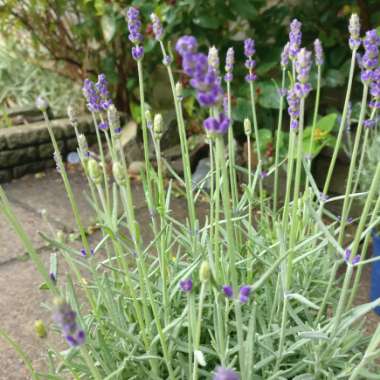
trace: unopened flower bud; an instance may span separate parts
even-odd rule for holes
[[[244,131],[246,135],[250,135],[252,131],[251,123],[249,119],[247,118],[245,118],[244,121]]]
[[[162,137],[163,131],[163,119],[161,114],[156,114],[154,118],[153,128],[154,136],[158,139],[160,139]]]
[[[211,67],[217,72],[219,71],[219,61],[218,50],[214,47],[216,46],[212,46],[209,50],[208,55],[208,65]]]
[[[45,325],[43,321],[41,320],[36,320],[34,326],[34,327],[36,333],[39,338],[45,338],[47,337],[47,333]]]
[[[207,261],[203,261],[200,268],[199,273],[199,277],[201,282],[205,282],[209,281],[210,277],[210,269],[209,265]]]
[[[79,150],[82,156],[82,159],[87,159],[89,155],[88,154],[89,150],[87,140],[84,134],[79,134],[78,137],[78,142]]]
[[[36,99],[35,104],[36,108],[40,110],[41,111],[46,111],[49,105],[46,99],[41,96],[38,96]]]
[[[70,104],[67,109],[67,113],[70,123],[72,126],[76,126],[78,123],[78,111],[76,107],[72,104]]]
[[[102,172],[100,167],[98,163],[95,159],[91,158],[90,158],[88,162],[88,170],[90,179],[97,185],[101,183],[101,178]]]
[[[181,83],[179,82],[177,82],[175,88],[176,95],[178,98],[182,98],[183,94],[183,87]]]
[[[114,162],[112,167],[113,175],[114,178],[118,185],[123,186],[126,184],[126,174],[124,169],[121,163],[117,161],[115,162]]]
[[[148,110],[146,110],[145,113],[145,117],[147,125],[147,126],[150,130],[152,126],[152,119],[151,112]]]
[[[119,114],[116,108],[112,103],[107,110],[108,123],[110,127],[115,133],[116,130],[116,132],[120,130],[120,119]]]

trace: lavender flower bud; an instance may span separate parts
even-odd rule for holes
[[[36,108],[42,112],[47,110],[49,105],[46,99],[41,96],[38,96],[36,99],[35,104]]]
[[[162,115],[158,113],[158,114],[155,115],[153,125],[153,132],[156,139],[160,139],[162,137],[163,131],[163,120]]]
[[[348,29],[350,34],[349,43],[351,50],[358,49],[360,45],[361,41],[360,40],[360,20],[357,14],[352,14],[350,18],[349,23]]]
[[[126,174],[124,168],[120,162],[116,161],[115,161],[112,166],[112,170],[113,176],[116,182],[119,186],[125,186],[127,182]]]
[[[142,46],[137,45],[132,48],[132,56],[134,60],[138,61],[142,59],[144,55],[144,47]]]
[[[67,109],[67,113],[69,120],[69,121],[72,126],[76,126],[78,123],[78,111],[77,107],[76,107],[72,104],[70,104]]]
[[[183,87],[181,83],[179,82],[177,82],[175,87],[175,91],[177,98],[182,99],[183,95]]]
[[[256,52],[255,47],[255,42],[253,39],[249,38],[244,40],[244,55],[248,58],[252,57],[255,53]]]
[[[191,291],[193,287],[193,283],[191,279],[186,279],[181,281],[180,281],[179,285],[181,290],[186,293],[192,292]]]
[[[57,309],[54,315],[55,322],[59,325],[66,340],[70,346],[75,347],[82,345],[85,341],[85,335],[84,331],[79,328],[76,321],[76,313],[72,309],[70,305],[65,301],[61,299],[57,299],[55,302]]]
[[[228,298],[232,298],[233,296],[233,288],[229,285],[224,285],[222,288],[224,295]]]
[[[283,49],[282,53],[281,54],[281,65],[283,69],[286,68],[289,62],[289,46],[290,46],[289,42],[287,42]]]
[[[90,179],[94,182],[94,184],[98,185],[101,183],[102,177],[102,172],[100,167],[98,163],[95,159],[91,158],[90,158],[88,162],[88,170]]]
[[[290,129],[294,129],[298,127],[298,120],[300,113],[300,98],[297,93],[293,86],[288,92],[287,97],[288,105],[289,105],[288,109],[288,113],[290,117],[291,121],[290,122]]]
[[[291,22],[290,26],[289,41],[289,59],[294,60],[299,52],[302,40],[302,36],[301,29],[302,23],[300,22],[296,19],[295,19]]]
[[[252,129],[250,119],[246,118],[244,120],[244,131],[246,135],[250,135],[252,131]]]
[[[203,125],[207,132],[211,134],[222,134],[226,133],[228,129],[230,124],[230,120],[228,118],[224,113],[220,113],[218,117],[219,118],[210,117],[204,120]]]
[[[145,118],[147,125],[148,129],[152,129],[153,126],[151,113],[150,110],[146,110],[145,113]]]
[[[38,337],[41,338],[46,338],[47,336],[46,326],[42,320],[36,320],[34,326],[35,331]]]
[[[211,276],[210,269],[209,265],[207,261],[203,261],[200,267],[199,273],[199,277],[201,282],[208,282]]]
[[[163,33],[163,29],[160,18],[155,14],[153,12],[150,17],[153,27],[153,32],[155,36],[156,40],[160,41],[162,39]]]
[[[321,42],[318,38],[314,42],[315,61],[317,66],[319,66],[323,65],[324,61],[324,54]]]
[[[247,303],[247,301],[248,301],[251,289],[251,287],[247,285],[245,285],[240,288],[239,297],[239,299],[241,303]]]
[[[82,157],[81,158],[85,160],[87,160],[89,156],[89,151],[88,144],[86,138],[84,134],[79,134],[78,137],[78,141],[79,151]]]
[[[120,130],[120,119],[119,114],[115,106],[113,104],[108,108],[107,113],[108,123],[112,131],[118,133]]]
[[[212,46],[209,50],[208,55],[208,64],[214,71],[218,73],[219,71],[219,59],[218,50],[214,47],[216,46]]]
[[[238,373],[232,369],[226,368],[220,366],[216,368],[213,378],[213,380],[238,380],[241,378],[240,377]]]
[[[231,82],[233,78],[233,74],[234,56],[234,50],[231,46],[230,48],[228,48],[226,55],[226,60],[225,69],[226,73],[224,77],[224,80],[227,82]]]

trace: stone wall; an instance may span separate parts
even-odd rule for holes
[[[53,147],[50,141],[48,130],[45,122],[39,122],[26,125],[16,126],[8,128],[0,129],[0,183],[9,181],[29,173],[35,173],[55,166],[53,155]],[[68,153],[77,149],[77,145],[74,128],[69,123],[68,119],[51,120],[52,128],[64,159]],[[79,128],[80,132],[85,134],[90,144],[96,141],[96,134],[90,118],[86,116],[79,118]]]

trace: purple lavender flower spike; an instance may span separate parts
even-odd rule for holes
[[[370,93],[372,97],[372,99],[369,103],[369,107],[377,109],[380,109],[380,66],[373,71],[372,76],[372,80],[370,84]]]
[[[290,124],[291,129],[294,129],[298,127],[298,120],[300,112],[300,98],[294,88],[291,88],[288,92],[287,97],[288,105],[289,105],[288,109],[288,113],[291,119]]]
[[[163,29],[160,18],[155,14],[153,12],[150,17],[150,18],[152,22],[153,30],[156,40],[160,41],[162,39],[163,33]]]
[[[352,265],[357,265],[360,261],[360,255],[356,255],[352,260]]]
[[[248,58],[252,57],[255,53],[256,52],[255,47],[255,42],[253,39],[249,38],[244,40],[244,55]]]
[[[380,38],[377,34],[376,29],[366,31],[366,35],[363,41],[365,52],[361,59],[361,66],[362,70],[361,77],[362,81],[365,83],[371,84],[372,80],[376,80],[378,75],[377,74],[377,67],[379,63],[379,52]]]
[[[319,66],[323,65],[324,61],[324,54],[321,42],[318,38],[314,41],[314,45],[315,61],[316,65]]]
[[[134,60],[138,61],[142,59],[144,55],[144,47],[142,46],[136,45],[136,46],[132,48],[132,56]]]
[[[289,39],[289,59],[294,60],[299,52],[302,40],[302,36],[301,29],[302,23],[300,22],[296,19],[295,19],[291,22],[290,26]]]
[[[375,120],[371,119],[368,119],[364,120],[363,124],[365,128],[369,128],[369,129],[373,127],[375,124]]]
[[[83,247],[80,251],[81,255],[84,257],[88,256],[87,255],[86,251]],[[93,248],[90,248],[90,253],[93,257],[95,253]]]
[[[104,122],[100,122],[98,125],[98,128],[103,131],[106,131],[109,127],[107,122],[103,121]]]
[[[222,366],[218,366],[215,371],[214,373],[213,380],[239,380],[240,378],[239,374],[235,371],[233,369],[221,367]]]
[[[282,53],[281,54],[281,65],[283,69],[286,68],[289,62],[289,49],[290,45],[289,42],[287,42],[283,49]]]
[[[302,48],[298,53],[296,57],[295,63],[295,67],[297,75],[297,79],[299,83],[294,84],[294,89],[299,97],[305,97],[310,92],[311,88],[310,84],[308,83],[312,61],[311,58],[311,53],[304,48]]]
[[[247,58],[245,62],[245,67],[248,69],[249,73],[245,76],[245,80],[248,82],[254,81],[258,78],[257,77],[253,70],[255,69],[256,63],[252,58],[255,53],[255,41],[249,38],[244,41],[244,53]]]
[[[230,124],[230,120],[228,118],[224,113],[220,113],[218,117],[217,118],[211,117],[208,118],[204,120],[203,125],[207,132],[211,134],[224,134],[226,133],[228,129]]]
[[[359,18],[357,14],[352,14],[350,18],[349,23],[348,29],[350,34],[349,43],[351,50],[358,49],[361,43],[360,36],[360,22]]]
[[[228,298],[232,298],[233,296],[233,290],[231,286],[229,285],[226,285],[222,286],[222,288],[224,295]]]
[[[80,329],[76,321],[76,312],[72,310],[71,306],[67,302],[59,299],[56,303],[57,309],[53,316],[55,321],[60,327],[62,331],[63,335],[70,346],[75,347],[82,345],[85,341],[85,335],[84,330]]]
[[[109,93],[108,88],[108,83],[106,79],[104,74],[99,74],[97,83],[95,83],[88,79],[85,79],[84,84],[82,90],[85,97],[87,101],[87,106],[90,112],[96,112],[105,111],[109,108],[112,103]]]
[[[193,283],[191,279],[187,279],[180,281],[180,289],[184,292],[186,293],[191,292],[191,291],[193,287]]]
[[[241,303],[247,303],[248,301],[251,289],[251,287],[247,285],[245,285],[240,288],[239,297],[239,299]]]
[[[233,75],[234,55],[234,50],[231,46],[227,51],[226,56],[225,72],[224,80],[227,82],[231,82],[233,79]]]
[[[139,44],[143,41],[143,37],[141,33],[141,26],[140,15],[139,10],[133,7],[130,7],[127,12],[127,20],[129,32],[129,40],[135,44]]]
[[[195,53],[198,47],[198,44],[196,38],[192,36],[186,35],[180,38],[177,42],[175,47],[177,52],[182,56],[186,54],[187,53]]]

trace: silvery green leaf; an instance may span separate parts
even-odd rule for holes
[[[290,293],[285,296],[289,299],[295,299],[307,306],[316,310],[319,310],[319,306],[318,306],[303,296],[297,293]]]

